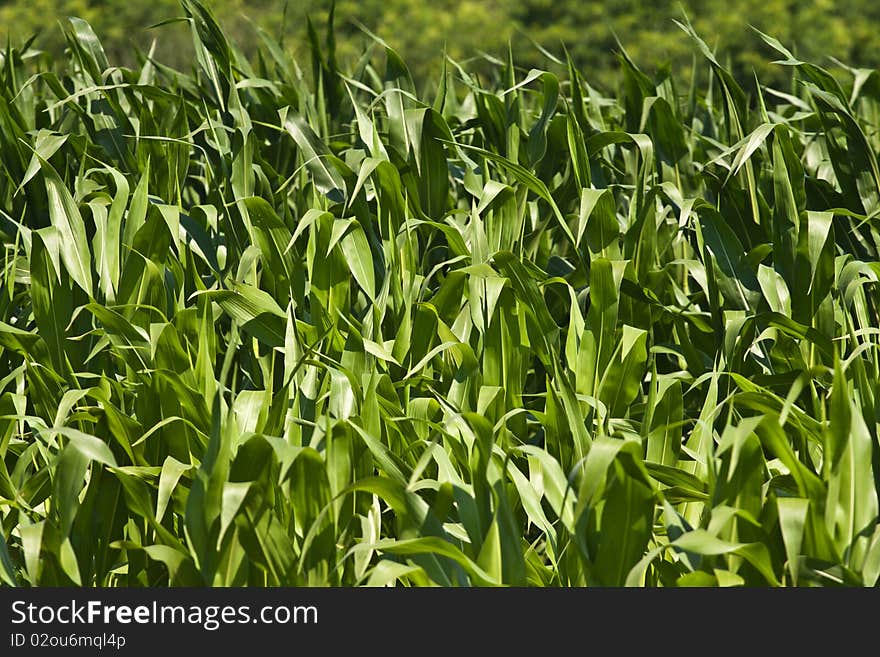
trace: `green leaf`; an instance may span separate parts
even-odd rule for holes
[[[313,177],[316,187],[331,200],[335,202],[344,202],[346,197],[346,187],[345,182],[336,164],[338,160],[318,137],[304,119],[300,117],[294,117],[284,122],[284,127],[294,140],[301,151],[303,162]]]
[[[60,234],[60,257],[72,280],[91,297],[93,287],[91,265],[91,256],[88,249],[88,243],[85,226],[77,204],[55,170],[47,161],[40,159],[40,165],[44,176],[49,205],[49,212],[52,225]]]
[[[95,462],[112,467],[117,467],[116,460],[107,444],[96,436],[90,435],[74,429],[64,427],[57,429],[58,433],[69,439],[71,445],[79,452],[88,459]]]

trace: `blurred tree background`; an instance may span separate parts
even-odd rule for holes
[[[687,14],[700,36],[728,62],[741,81],[750,80],[754,70],[763,83],[783,80],[786,72],[770,62],[777,57],[748,25],[775,36],[802,58],[827,63],[829,55],[851,66],[876,67],[880,62],[880,1],[865,0],[521,0],[338,0],[335,7],[339,57],[356,56],[369,40],[362,28],[373,31],[398,51],[411,68],[416,79],[428,83],[439,68],[444,47],[453,59],[470,61],[478,70],[481,57],[505,58],[509,42],[517,62],[524,67],[550,67],[550,61],[535,44],[560,57],[566,46],[588,81],[599,86],[613,85],[618,70],[614,54],[620,42],[635,62],[648,73],[668,62],[684,74],[691,67],[693,45],[672,20]],[[62,52],[65,43],[58,22],[71,15],[89,20],[102,40],[112,62],[121,66],[135,63],[137,50],[147,52],[155,38],[157,60],[177,67],[190,65],[189,32],[180,22],[147,28],[184,14],[176,0],[0,0],[0,38],[19,44],[37,32],[33,47],[56,55]],[[258,41],[254,24],[276,37],[283,37],[285,46],[302,53],[303,69],[308,69],[306,16],[322,31],[330,5],[329,0],[215,0],[209,2],[233,42],[247,53]]]

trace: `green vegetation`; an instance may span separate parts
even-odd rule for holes
[[[114,68],[86,21],[67,23],[67,62],[54,64],[9,47],[0,60],[0,232],[4,247],[0,324],[0,576],[6,585],[702,585],[876,585],[880,576],[878,489],[880,485],[880,171],[877,164],[880,81],[875,71],[827,70],[798,60],[773,38],[761,37],[796,81],[776,90],[749,79],[750,96],[687,24],[679,35],[699,61],[693,76],[650,76],[622,56],[619,93],[604,95],[571,63],[563,75],[503,62],[478,77],[450,59],[427,95],[418,93],[402,57],[380,43],[343,71],[332,29],[311,32],[311,61],[302,67],[266,35],[251,61],[241,56],[198,0],[181,0],[192,25],[194,62],[191,75],[150,61],[136,68]]]
[[[872,0],[810,0],[802,3],[785,0],[614,0],[372,0],[336,0],[336,13],[340,54],[358,56],[366,40],[360,25],[382,36],[406,60],[419,88],[439,75],[444,47],[455,60],[478,59],[483,52],[504,61],[510,39],[520,66],[547,68],[547,61],[534,42],[563,59],[562,42],[590,85],[613,86],[619,69],[614,54],[618,38],[637,64],[650,73],[670,61],[675,71],[685,73],[692,65],[693,49],[672,21],[688,13],[697,32],[707,38],[708,45],[723,52],[737,78],[747,83],[755,68],[763,82],[779,84],[787,77],[771,61],[779,55],[748,27],[753,25],[790,46],[799,57],[821,63],[829,54],[854,66],[880,67],[880,5]],[[35,45],[59,58],[65,42],[57,23],[73,15],[88,20],[99,35],[111,61],[129,66],[137,65],[132,45],[146,53],[156,39],[156,57],[165,64],[188,70],[192,56],[187,31],[178,25],[151,31],[148,26],[184,15],[177,0],[152,0],[148,3],[123,0],[12,0],[0,5],[0,44],[11,34],[15,45],[39,31]],[[277,38],[297,57],[308,59],[307,16],[320,25],[326,19],[332,0],[214,0],[209,3],[230,42],[252,57],[260,44],[250,20]],[[490,71],[488,62],[469,62],[469,70]]]

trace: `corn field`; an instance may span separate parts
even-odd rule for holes
[[[74,18],[66,26],[68,60],[49,63],[32,49],[7,47],[0,57],[0,232],[3,245],[0,304],[0,580],[7,586],[874,586],[880,577],[880,296],[880,77],[876,71],[802,63],[772,36],[763,37],[793,81],[785,90],[734,78],[685,21],[680,38],[691,41],[699,65],[692,81],[662,70],[652,78],[621,53],[621,84],[614,93],[592,87],[589,72],[548,60],[549,71],[519,69],[512,54],[490,80],[449,59],[429,90],[416,90],[405,63],[378,35],[360,60],[340,65],[332,27],[308,25],[312,60],[295,61],[265,33],[258,56],[246,60],[198,0],[181,0],[197,52],[190,72],[174,70],[146,56],[136,70],[113,67],[88,23]]]

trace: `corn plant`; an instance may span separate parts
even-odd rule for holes
[[[242,56],[198,0],[181,0],[196,52],[191,71],[173,70],[145,53],[136,69],[113,67],[88,23],[73,17],[66,28],[68,61],[49,65],[30,45],[0,55],[0,234],[4,245],[0,307],[0,579],[8,586],[424,586],[874,586],[880,577],[878,490],[880,483],[880,169],[880,79],[874,70],[825,69],[799,60],[774,38],[762,35],[792,76],[787,90],[735,79],[687,23],[681,25],[703,67],[690,82],[663,71],[652,78],[621,52],[621,88],[603,92],[569,62],[548,60],[548,70],[521,70],[512,54],[490,80],[449,59],[432,88],[417,91],[404,61],[378,36],[360,61],[339,64],[331,21],[325,34],[310,23],[311,62],[295,61],[267,34],[252,61]]]

